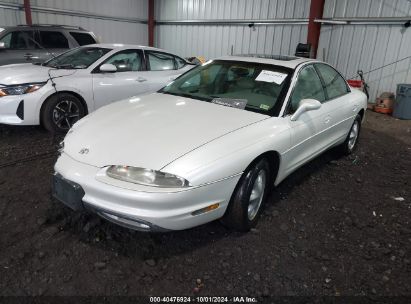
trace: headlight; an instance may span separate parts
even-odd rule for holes
[[[0,97],[12,95],[20,95],[34,92],[38,90],[46,84],[46,82],[42,82],[44,83],[32,83],[28,84],[16,85],[0,87]]]
[[[112,178],[128,182],[149,186],[167,188],[178,188],[189,187],[189,182],[183,178],[179,177],[175,175],[158,171],[147,169],[134,167],[124,166],[110,166],[107,171],[107,175]]]

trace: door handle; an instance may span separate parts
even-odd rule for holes
[[[29,53],[27,53],[23,56],[27,59],[25,60],[30,60],[34,57],[33,54]]]
[[[331,118],[332,117],[328,116],[324,119],[324,123],[326,124],[330,123],[331,119]]]
[[[139,82],[143,82],[147,81],[147,79],[142,77],[139,77],[135,80]]]

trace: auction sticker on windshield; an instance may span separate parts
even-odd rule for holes
[[[211,102],[217,104],[230,107],[241,109],[245,109],[245,108],[247,104],[248,100],[244,99],[240,99],[222,98],[216,98],[211,101]]]
[[[281,85],[284,80],[285,80],[287,76],[288,75],[283,73],[265,70],[262,70],[255,80],[258,81],[268,82],[271,83],[275,83],[279,85]]]

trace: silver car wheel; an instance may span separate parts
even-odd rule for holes
[[[249,201],[248,210],[248,219],[251,221],[255,218],[260,208],[264,196],[266,184],[266,172],[262,169],[258,174],[258,175],[254,182]]]
[[[359,133],[359,122],[356,120],[355,120],[350,132],[349,137],[348,145],[348,149],[351,151],[354,147],[357,141]]]

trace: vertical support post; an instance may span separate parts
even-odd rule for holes
[[[149,46],[154,46],[154,28],[155,24],[154,17],[154,0],[149,0],[148,3],[148,42]]]
[[[31,8],[30,0],[24,0],[24,7],[26,20],[26,24],[28,25],[32,25],[32,21]]]
[[[309,20],[308,28],[308,32],[307,43],[311,44],[311,50],[313,58],[317,58],[317,52],[319,43],[321,28],[321,23],[317,23],[316,24],[315,19],[321,19],[323,16],[324,6],[325,0],[311,0]]]

